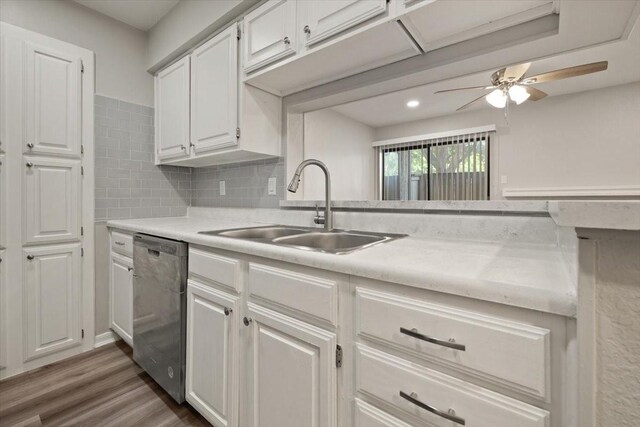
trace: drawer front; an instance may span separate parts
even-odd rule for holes
[[[360,399],[354,399],[355,405],[355,427],[411,427],[410,425],[365,402]]]
[[[119,253],[128,257],[133,257],[133,239],[132,235],[130,235],[115,231],[111,231],[111,246],[113,251]]]
[[[518,391],[540,398],[548,398],[550,380],[549,376],[550,330],[487,316],[482,314],[385,293],[358,288],[356,292],[356,330],[359,335],[384,342],[412,353],[500,384]],[[460,347],[454,348],[457,344],[464,346],[464,350]],[[427,340],[433,337],[437,342]]]
[[[356,348],[356,388],[358,392],[380,399],[415,417],[433,425],[450,427],[463,424],[468,427],[547,427],[550,420],[550,413],[544,410],[452,377],[359,344]],[[420,402],[441,413],[438,414],[419,406]],[[401,391],[414,400],[413,402],[401,396]],[[446,416],[457,417],[457,422],[446,418]]]
[[[193,248],[189,248],[189,277],[199,279],[203,282],[214,282],[230,288],[239,291],[238,276],[238,271],[240,267],[240,261],[236,259],[223,256],[214,253]]]
[[[313,316],[331,322],[333,326],[337,324],[337,283],[332,280],[276,268],[255,263],[251,263],[249,269],[249,288],[252,295]]]

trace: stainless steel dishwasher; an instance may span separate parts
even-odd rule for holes
[[[185,392],[186,304],[186,292],[188,248],[186,243],[137,233],[134,237],[134,273],[133,290],[134,294],[133,315],[133,356],[135,361],[163,388],[179,403],[184,402]]]

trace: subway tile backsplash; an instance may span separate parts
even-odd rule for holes
[[[263,160],[248,163],[197,168],[170,166],[155,166],[154,161],[154,108],[130,103],[96,94],[95,99],[95,172],[96,178],[95,201],[95,216],[97,221],[119,219],[186,215],[187,206],[204,207],[244,207],[277,208],[279,201],[284,198],[284,159]],[[267,195],[267,182],[270,177],[276,177],[276,195]],[[226,192],[225,196],[219,195],[220,181],[225,181]]]

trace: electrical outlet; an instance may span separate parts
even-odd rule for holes
[[[226,188],[225,181],[220,181],[219,184],[219,192],[221,196],[227,195],[226,194]]]
[[[268,195],[276,195],[276,177],[270,177],[268,180]]]

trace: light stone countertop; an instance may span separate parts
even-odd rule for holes
[[[204,231],[265,225],[266,224],[239,220],[195,217],[185,217],[115,220],[107,222],[109,227],[135,232],[141,232],[200,245],[373,279],[397,283],[414,287],[463,296],[572,317],[576,315],[576,292],[570,273],[558,246],[537,244],[455,241],[410,236],[345,255],[334,255],[223,237],[198,234],[199,230]]]

